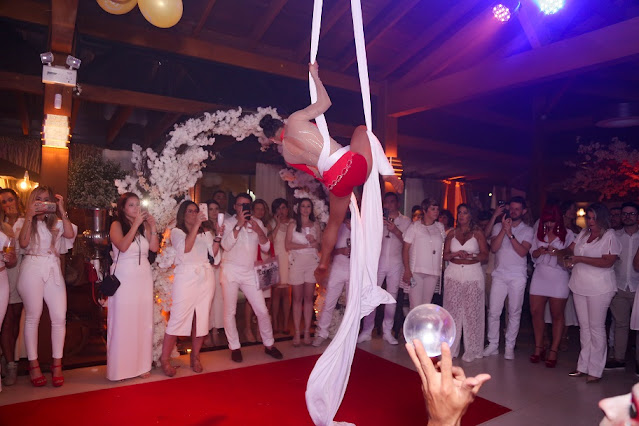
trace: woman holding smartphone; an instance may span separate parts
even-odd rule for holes
[[[314,214],[312,201],[307,198],[301,198],[298,203],[295,215],[295,222],[291,222],[288,226],[286,235],[285,246],[289,253],[289,279],[292,287],[293,305],[293,316],[295,332],[293,339],[293,346],[299,346],[301,341],[300,332],[302,313],[304,317],[304,345],[311,345],[310,330],[313,312],[313,297],[316,283],[314,272],[320,261],[318,251],[320,247],[321,231]]]
[[[38,329],[44,301],[47,305],[51,320],[52,362],[51,369],[53,386],[58,387],[64,384],[62,373],[62,360],[66,327],[66,311],[67,305],[65,284],[62,273],[59,256],[67,252],[72,246],[77,233],[77,227],[71,223],[64,208],[63,197],[54,193],[49,187],[42,186],[34,189],[29,196],[25,218],[18,220],[14,226],[14,232],[19,235],[19,244],[24,253],[17,287],[24,304],[26,314],[25,327],[25,340],[29,362],[29,370],[31,382],[36,388],[46,385],[47,381],[40,369],[38,358]]]
[[[110,229],[114,263],[111,267],[111,272],[120,280],[120,285],[115,294],[108,299],[107,333],[107,379],[114,381],[140,376],[144,378],[149,376],[152,364],[153,308],[153,280],[148,255],[148,251],[157,252],[159,245],[159,239],[154,218],[140,207],[140,200],[136,194],[128,192],[121,195],[117,204],[117,216]]]

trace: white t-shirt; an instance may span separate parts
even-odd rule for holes
[[[404,242],[411,244],[409,252],[409,265],[412,273],[421,273],[431,275],[440,276],[442,269],[443,244],[446,237],[444,226],[439,222],[435,221],[432,225],[426,226],[420,221],[411,224],[404,234]]]
[[[504,236],[502,243],[499,249],[495,254],[495,267],[493,271],[493,276],[520,274],[526,275],[527,271],[527,255],[521,256],[514,250],[511,240],[508,236]],[[533,228],[521,222],[516,226],[512,226],[512,233],[517,241],[521,243],[527,242],[532,246],[534,235]],[[501,232],[502,224],[500,223],[494,225],[492,232],[491,238],[496,236]]]
[[[594,296],[617,291],[615,272],[613,267],[607,268],[601,268],[581,263],[577,263],[573,268],[569,283],[569,288],[576,294],[584,296]],[[597,258],[607,254],[620,255],[622,251],[622,246],[617,238],[613,229],[608,229],[601,237],[596,239],[589,243],[587,242],[590,235],[589,229],[583,229],[575,240],[574,255],[579,256],[593,257]]]
[[[615,263],[614,267],[616,276],[616,284],[619,289],[625,291],[636,292],[639,282],[639,272],[635,271],[633,265],[633,260],[639,246],[639,232],[630,235],[623,229],[614,232],[622,247],[619,260]]]
[[[387,227],[383,226],[383,235],[379,263],[379,269],[391,268],[402,265],[402,251],[403,241],[393,233],[388,231]],[[405,216],[400,213],[393,221],[399,230],[404,234],[412,223],[411,219]]]

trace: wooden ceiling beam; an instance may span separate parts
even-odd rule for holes
[[[202,14],[198,23],[192,32],[191,37],[197,38],[202,30],[217,0],[209,0]]]
[[[601,67],[609,64],[623,62],[639,56],[639,16],[610,26],[509,57],[504,59],[481,63],[469,69],[411,87],[405,88],[391,100],[391,114],[398,117],[422,111],[451,105],[494,92],[533,83],[538,81],[549,80]]]
[[[119,106],[109,121],[106,139],[106,144],[109,145],[116,139],[121,129],[125,125],[132,113],[134,108],[128,105],[126,106]]]
[[[286,4],[287,4],[288,0],[272,0],[269,9],[263,17],[261,17],[257,25],[253,29],[251,35],[254,45],[258,43],[271,26]]]
[[[99,18],[82,16],[77,19],[78,32],[94,37],[139,47],[158,50],[184,56],[196,58],[304,81],[308,80],[308,65],[262,55],[216,43],[207,42],[193,37],[183,36],[163,29],[146,29],[142,31],[140,27],[125,24],[116,16],[103,16]],[[0,3],[0,15],[12,19],[48,26],[47,12],[42,10],[42,4],[32,0],[22,0],[18,2],[9,1]],[[359,80],[355,77],[324,69],[322,73],[322,81],[328,86],[336,87],[360,93]],[[377,95],[380,83],[370,81],[371,93]],[[345,4],[348,10],[348,2],[342,2],[338,4]]]
[[[593,127],[595,122],[593,116],[584,116],[582,117],[578,117],[560,120],[547,121],[543,125],[543,130],[550,133],[557,133],[567,131],[572,131],[580,129],[589,128]]]
[[[164,114],[158,121],[145,131],[145,138],[143,146],[144,150],[154,144],[182,117],[182,113],[173,113],[169,112]]]
[[[522,131],[531,131],[532,123],[517,119],[483,108],[477,108],[464,106],[460,107],[456,106],[455,108],[444,108],[443,111],[452,115],[476,121]]]
[[[577,94],[600,97],[610,99],[621,102],[639,101],[639,90],[629,90],[626,86],[626,88],[617,85],[603,84],[589,84],[572,90]]]
[[[482,0],[461,0],[459,3],[449,9],[449,11],[432,25],[426,27],[422,33],[415,37],[415,43],[406,47],[389,62],[380,72],[378,76],[379,81],[385,79],[417,54],[432,42],[452,25],[460,19],[479,3]]]
[[[531,0],[522,0],[521,5],[517,14],[517,18],[532,48],[535,49],[541,47],[542,44],[540,40],[537,32],[534,27],[533,18],[529,12],[529,8],[532,9],[537,7]]]
[[[407,0],[403,2],[392,3],[385,8],[379,16],[374,19],[366,30],[366,51],[370,48],[400,20],[414,8],[421,0]],[[344,58],[350,58],[340,70],[344,72],[356,61],[355,46],[350,46],[343,50],[339,57]]]
[[[55,52],[72,53],[78,5],[79,0],[51,0],[50,45],[51,50]],[[20,4],[23,2],[15,2]]]
[[[18,112],[22,127],[22,132],[24,136],[28,136],[30,133],[30,117],[28,109],[26,97],[23,92],[15,92],[15,97],[18,108]]]
[[[320,30],[320,38],[326,34],[344,15],[350,9],[350,3],[347,1],[338,1],[325,15],[322,20],[322,26]],[[295,50],[295,57],[297,61],[302,61],[306,57],[310,57],[309,53],[310,51],[310,35],[299,44]]]

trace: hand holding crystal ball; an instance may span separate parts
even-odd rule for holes
[[[412,343],[414,339],[420,340],[426,352],[429,357],[436,357],[441,355],[441,344],[445,342],[452,347],[456,334],[456,327],[453,319],[449,312],[440,306],[433,304],[424,304],[416,307],[410,311],[405,320],[403,328],[406,341]]]

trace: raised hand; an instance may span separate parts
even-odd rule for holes
[[[55,195],[56,200],[57,208],[60,214],[64,216],[66,212],[64,206],[64,200],[62,196],[58,194]]]
[[[393,187],[396,193],[400,194],[403,193],[404,188],[404,184],[402,180],[398,177],[395,175],[383,175],[382,178],[384,181],[390,183]]]

